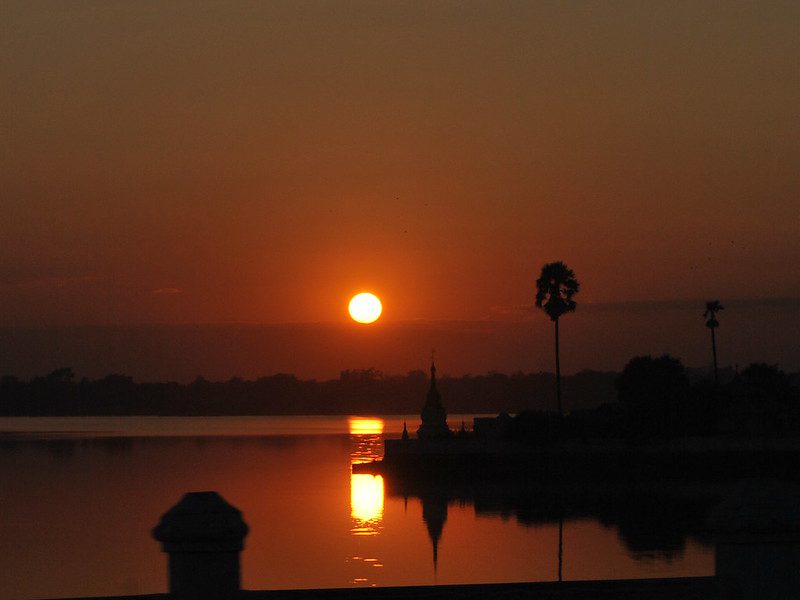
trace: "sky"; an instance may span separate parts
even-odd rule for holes
[[[323,377],[342,368],[378,366],[391,373],[426,364],[430,345],[451,350],[453,373],[529,364],[531,369],[550,368],[551,324],[532,308],[535,281],[543,264],[563,259],[582,282],[570,342],[580,349],[563,369],[622,367],[632,353],[674,352],[694,365],[709,361],[701,315],[704,301],[719,298],[728,309],[720,316],[741,325],[725,350],[729,364],[764,359],[800,370],[800,292],[800,4],[793,2],[249,2],[40,2],[5,0],[0,9],[0,368],[26,372],[72,360],[92,373],[113,367],[132,373],[157,354],[133,349],[118,365],[100,359],[109,352],[98,337],[78,342],[88,329],[239,326],[335,328],[329,351],[310,367],[313,340],[284,357],[254,363],[252,370],[290,370]],[[345,311],[348,298],[368,289],[382,298],[385,313],[373,329],[356,332]],[[184,368],[234,375],[237,360],[218,352]],[[625,317],[646,310],[648,335],[637,335]],[[479,326],[489,332],[468,342],[457,332]],[[692,322],[699,329],[676,339],[674,328]],[[41,341],[35,361],[17,350]],[[277,358],[283,341],[266,333]],[[368,364],[377,347],[382,353],[379,365]],[[361,355],[350,347],[364,333]],[[518,331],[531,331],[530,342],[517,339]],[[498,349],[486,358],[486,343]]]

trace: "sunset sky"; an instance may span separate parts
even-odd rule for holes
[[[529,365],[526,370],[551,369],[551,325],[531,308],[539,269],[548,261],[565,260],[581,281],[577,313],[564,322],[565,368],[621,368],[632,353],[672,352],[699,367],[711,360],[701,315],[704,300],[719,298],[726,307],[719,333],[722,365],[761,359],[798,370],[800,362],[800,2],[781,2],[214,2],[30,2],[5,1],[0,8],[0,370],[24,373],[72,361],[88,373],[141,370],[141,352],[113,363],[94,362],[66,332],[77,326],[256,324],[263,325],[314,324],[344,332],[309,364],[312,344],[243,369],[219,367],[218,376],[288,370],[315,377],[372,365],[394,373],[425,364],[431,345],[472,357],[450,362],[453,373]],[[379,294],[385,309],[374,326],[350,325],[345,308],[351,295],[366,289]],[[467,323],[480,324],[498,351],[463,349],[452,339]],[[351,355],[355,326],[380,333],[382,354]],[[620,331],[621,311],[645,311],[646,332]],[[61,335],[20,357],[18,344],[33,346],[31,329]],[[441,341],[430,327],[416,339],[405,326],[436,323]],[[675,338],[676,322],[698,329]],[[186,366],[186,373],[203,370],[203,361]],[[92,356],[108,354],[97,341]],[[610,348],[610,339],[630,341]]]

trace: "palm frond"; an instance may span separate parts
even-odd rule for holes
[[[711,301],[706,301],[706,309],[702,316],[705,317],[714,317],[718,311],[724,310],[724,307],[720,304],[719,300],[715,300]]]
[[[555,321],[564,313],[573,312],[576,308],[576,303],[572,298],[579,291],[580,285],[575,276],[574,272],[561,261],[544,264],[539,278],[536,282],[537,293],[535,303],[538,308],[543,308],[550,318]]]

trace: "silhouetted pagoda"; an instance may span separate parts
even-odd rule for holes
[[[448,439],[452,434],[446,422],[447,415],[441,401],[441,396],[436,386],[436,367],[432,360],[431,367],[431,374],[430,387],[428,391],[426,401],[421,412],[421,424],[417,431],[417,437],[422,440]]]

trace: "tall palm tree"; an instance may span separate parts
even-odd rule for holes
[[[711,331],[712,346],[714,373],[714,379],[715,385],[718,385],[718,376],[717,355],[715,337],[715,329],[720,325],[716,318],[717,313],[725,308],[716,300],[706,302],[706,310],[703,314],[703,317],[707,318],[706,325]]]
[[[579,290],[579,284],[573,272],[563,262],[559,261],[543,265],[540,277],[537,281],[536,307],[543,309],[555,325],[555,348],[558,414],[562,416],[559,345],[559,319],[563,314],[575,311],[576,303],[572,298]]]

